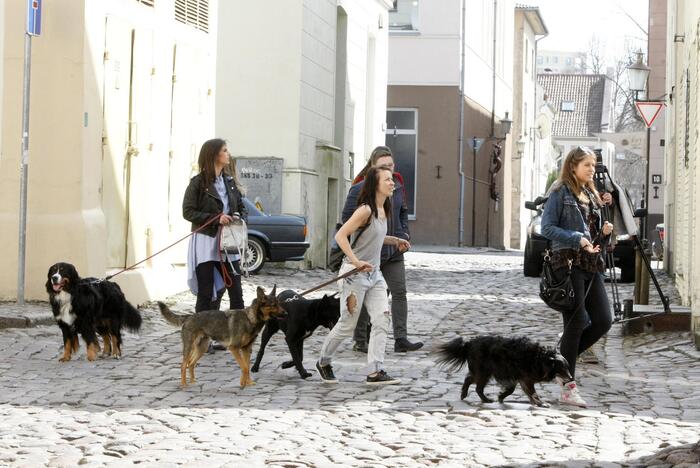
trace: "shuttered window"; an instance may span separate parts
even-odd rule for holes
[[[175,0],[175,19],[180,22],[190,25],[204,32],[208,32],[209,9],[208,0]]]

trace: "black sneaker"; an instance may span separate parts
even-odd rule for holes
[[[360,352],[366,354],[368,353],[368,346],[366,342],[364,341],[356,341],[353,346],[353,351]]]
[[[367,376],[366,383],[368,385],[386,385],[399,384],[401,379],[395,379],[390,376],[383,370],[378,372]]]
[[[218,351],[226,350],[227,349],[224,345],[219,342],[215,340],[212,340],[210,344],[212,349]]]
[[[332,367],[329,363],[329,365],[321,366],[319,361],[317,361],[316,366],[317,369],[321,378],[324,383],[337,383],[338,381],[334,375]]]
[[[418,342],[412,343],[406,338],[400,338],[395,341],[394,350],[396,352],[404,352],[415,351],[423,347],[423,342]]]

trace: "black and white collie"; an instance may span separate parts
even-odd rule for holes
[[[118,359],[121,355],[121,346],[122,342],[121,331],[122,327],[134,332],[139,331],[142,321],[139,311],[128,302],[118,284],[109,281],[92,278],[81,278],[73,264],[60,262],[50,266],[47,275],[46,288],[54,317],[63,334],[64,351],[60,361],[64,362],[70,360],[73,352],[77,351],[79,347],[78,335],[82,336],[86,344],[88,361],[95,360],[100,349],[96,335],[100,334],[103,340],[103,356],[111,355]]]

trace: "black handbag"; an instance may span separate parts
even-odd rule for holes
[[[540,282],[540,291],[539,296],[549,307],[560,312],[569,312],[574,310],[576,303],[575,293],[571,278],[572,260],[568,260],[568,269],[564,278],[558,281],[552,269],[550,251],[546,250],[544,254],[544,259],[541,279]]]
[[[342,264],[345,255],[341,248],[335,243],[331,248],[329,255],[328,268],[333,272],[338,272]],[[366,230],[370,223],[368,223],[361,227],[351,245],[351,248],[354,248],[358,240],[362,233]],[[343,223],[336,223],[336,232],[339,230]]]

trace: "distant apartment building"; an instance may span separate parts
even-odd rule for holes
[[[388,11],[393,5],[389,0],[227,0],[220,3],[218,61],[215,73],[217,85],[216,106],[216,134],[228,140],[230,152],[247,174],[267,168],[262,175],[274,181],[267,194],[265,188],[249,186],[249,195],[260,200],[267,212],[281,212],[305,216],[309,225],[308,239],[312,246],[305,256],[308,266],[325,266],[330,240],[334,233],[350,183],[356,172],[363,166],[374,146],[383,144],[387,86]],[[243,185],[250,185],[251,179],[243,179]]]
[[[556,51],[548,50],[538,50],[536,59],[537,65],[537,73],[570,74],[585,73],[586,69],[585,62],[586,54],[581,52]]]
[[[514,2],[481,0],[397,0],[389,14],[389,78],[385,141],[392,150],[406,185],[412,243],[467,245],[508,247],[510,242],[511,202],[511,137],[503,138],[500,122],[513,115],[513,66]],[[463,147],[460,155],[460,114],[463,108]],[[493,152],[495,143],[501,144],[504,150],[497,161]],[[474,137],[484,142],[475,152],[470,144]],[[460,96],[460,89],[464,89],[464,100]]]
[[[612,88],[613,84],[605,74],[550,74],[538,74],[538,82],[543,88],[546,101],[556,113],[552,130],[554,143],[559,150],[557,158],[558,165],[569,151],[579,145],[602,150],[603,162],[614,176],[615,145],[605,139],[605,133],[612,133],[613,117]]]

